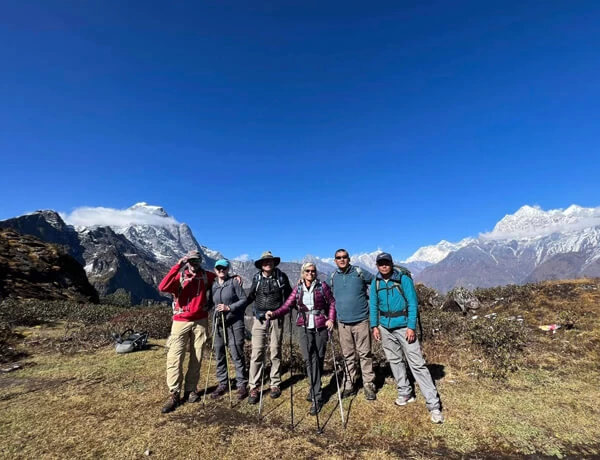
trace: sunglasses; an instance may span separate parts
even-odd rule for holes
[[[308,270],[304,270],[305,273],[316,273],[316,270],[312,270],[306,269]]]
[[[335,258],[336,260],[349,259],[349,256],[347,255],[343,255],[345,256],[335,256]]]
[[[218,271],[224,271],[228,269],[230,267],[219,266],[214,268]]]

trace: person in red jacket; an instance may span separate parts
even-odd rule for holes
[[[199,381],[203,347],[207,339],[208,327],[208,295],[211,286],[216,277],[214,273],[206,271],[201,267],[202,257],[198,251],[192,251],[178,261],[159,284],[159,291],[173,294],[173,319],[167,356],[167,383],[170,395],[161,412],[166,413],[173,411],[182,401],[180,394],[183,383],[184,391],[183,400],[190,402],[197,402],[200,398],[197,387]],[[188,368],[184,379],[183,370],[183,364],[187,347],[190,341],[190,354]]]

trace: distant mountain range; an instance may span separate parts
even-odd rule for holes
[[[419,248],[410,258],[398,262],[411,270],[416,280],[443,293],[459,285],[469,288],[524,283],[542,280],[600,276],[600,208],[584,208],[574,205],[564,210],[544,211],[537,207],[524,206],[514,214],[506,216],[498,222],[492,232],[475,237],[466,238],[457,243],[442,241],[436,245]],[[189,227],[172,219],[162,207],[138,203],[123,212],[123,220],[106,225],[68,225],[57,212],[46,210],[0,221],[0,228],[11,228],[23,234],[35,236],[47,242],[63,245],[73,257],[83,265],[89,279],[102,297],[121,288],[131,292],[133,301],[138,302],[144,299],[162,299],[155,287],[167,271],[181,256],[191,250],[198,250],[204,254],[204,265],[209,268],[223,255],[198,243]],[[336,268],[333,259],[307,255],[303,261],[281,263],[281,267],[294,283],[299,279],[301,263],[308,260],[315,262],[323,279]],[[372,272],[376,272],[375,259],[381,250],[369,253],[351,255],[352,263]],[[241,274],[247,288],[256,269],[252,261],[232,261],[233,272]],[[88,208],[89,213],[102,212],[102,208]]]

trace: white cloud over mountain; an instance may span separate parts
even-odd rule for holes
[[[59,213],[64,221],[70,225],[87,227],[100,226],[122,227],[130,225],[150,225],[161,226],[180,225],[175,219],[165,214],[155,213],[155,209],[148,207],[140,206],[134,207],[122,210],[118,209],[102,207],[81,207],[76,209],[69,213]]]

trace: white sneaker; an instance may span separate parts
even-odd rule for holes
[[[444,418],[442,413],[441,410],[435,409],[430,412],[431,416],[431,419],[432,423],[440,424],[444,422]]]
[[[408,403],[412,403],[416,401],[415,397],[411,395],[412,396],[399,396],[395,401],[395,405],[400,406],[404,406],[408,404]]]

